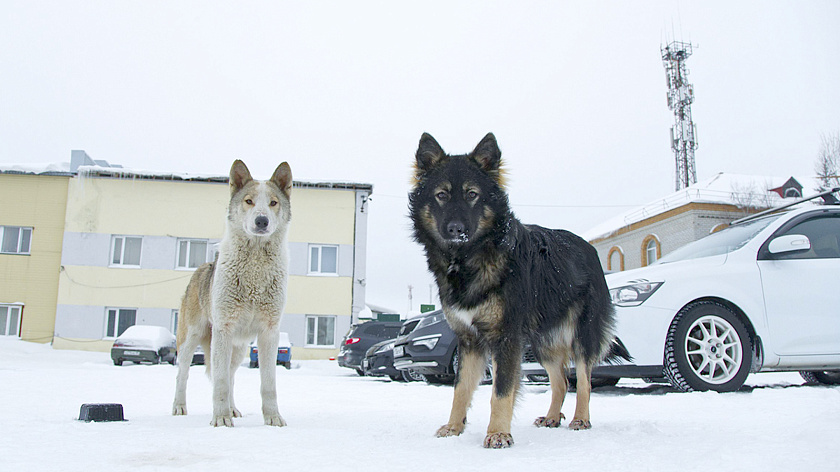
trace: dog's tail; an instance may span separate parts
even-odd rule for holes
[[[614,365],[619,363],[620,360],[624,360],[631,363],[633,359],[626,347],[618,337],[615,337],[610,343],[609,349],[603,361],[603,362]]]

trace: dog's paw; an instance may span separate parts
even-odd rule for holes
[[[243,417],[242,413],[236,408],[234,407],[232,407],[231,412],[231,416],[234,418],[239,418]]]
[[[231,416],[215,416],[211,421],[211,426],[217,427],[222,426],[229,427],[233,427],[233,420]]]
[[[569,428],[573,430],[584,430],[591,429],[591,424],[589,420],[575,419],[569,424]]]
[[[495,433],[490,433],[485,437],[483,445],[485,448],[498,449],[511,447],[514,443],[513,439],[511,434],[506,432],[497,432]]]
[[[187,409],[185,405],[174,405],[172,411],[172,415],[175,416],[187,415]]]
[[[560,426],[563,419],[566,417],[561,413],[558,418],[539,417],[534,421],[534,425],[538,427],[556,428]]]
[[[278,415],[269,416],[265,416],[264,419],[265,425],[283,427],[287,425],[284,419],[278,414]]]
[[[464,430],[464,424],[451,425],[453,424],[447,424],[440,427],[437,431],[435,435],[437,437],[442,437],[457,436],[461,434]]]

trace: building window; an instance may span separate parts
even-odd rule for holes
[[[19,336],[21,316],[21,305],[0,305],[0,335],[5,336]]]
[[[137,310],[135,309],[117,308],[109,308],[107,311],[107,318],[105,338],[115,338],[122,334],[128,327],[135,325]]]
[[[5,226],[0,226],[0,253],[9,254],[21,254],[26,255],[30,254],[31,238],[33,228],[29,227]]]
[[[642,244],[642,266],[647,266],[652,264],[658,260],[661,256],[661,247],[658,238],[654,235],[648,235],[644,240]]]
[[[208,240],[185,239],[178,241],[178,257],[177,268],[182,269],[194,269],[207,262],[208,262]]]
[[[306,342],[308,347],[335,347],[335,316],[306,316],[307,323]]]
[[[609,250],[607,264],[607,270],[612,271],[624,271],[624,254],[622,249],[618,246],[614,246]]]
[[[142,237],[114,236],[112,246],[112,255],[111,262],[113,266],[120,266],[139,267],[141,254],[142,241]]]
[[[338,262],[337,256],[338,252],[338,246],[334,245],[310,245],[309,254],[309,275],[338,275],[338,270],[337,266]]]

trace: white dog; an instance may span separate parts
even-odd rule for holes
[[[276,395],[276,361],[279,339],[279,324],[285,304],[288,273],[287,233],[291,216],[290,205],[292,177],[289,165],[285,162],[278,166],[269,181],[255,181],[242,161],[238,160],[233,163],[230,173],[231,197],[228,211],[226,228],[217,260],[199,267],[190,280],[181,307],[178,334],[178,371],[172,415],[186,415],[186,385],[194,351],[199,344],[210,357],[205,359],[213,385],[213,426],[233,426],[233,417],[242,417],[233,400],[234,372],[248,353],[250,340],[257,338],[261,384],[262,407],[265,425],[286,426],[279,412]]]

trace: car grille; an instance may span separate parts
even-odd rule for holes
[[[538,362],[538,361],[530,345],[525,345],[523,350],[522,361],[524,363],[534,363]]]

